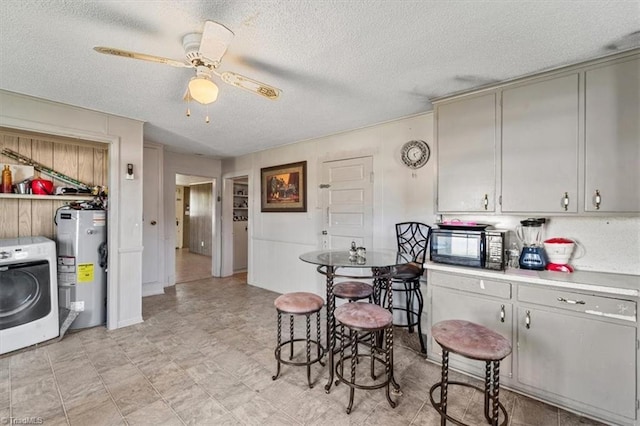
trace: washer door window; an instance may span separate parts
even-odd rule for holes
[[[0,330],[22,325],[44,317],[51,312],[50,275],[50,269],[49,262],[43,260],[41,261],[0,266],[0,313]]]

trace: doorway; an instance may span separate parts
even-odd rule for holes
[[[246,272],[248,263],[248,224],[249,218],[248,214],[249,208],[249,189],[248,176],[241,176],[233,179],[233,272],[234,274],[242,272]]]
[[[250,172],[237,172],[231,175],[223,176],[222,207],[222,217],[221,276],[230,276],[234,274],[247,273],[247,280],[251,279],[251,268],[250,223],[252,208],[252,176]]]
[[[213,233],[213,226],[214,184],[213,179],[199,176],[176,174],[175,208],[176,242],[175,246],[176,254],[175,261],[176,283],[183,283],[212,277]]]

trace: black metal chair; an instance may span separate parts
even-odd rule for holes
[[[408,328],[410,334],[416,326],[417,328],[422,353],[427,353],[421,329],[421,317],[423,309],[423,298],[420,288],[420,280],[424,271],[423,267],[431,233],[431,226],[418,222],[404,222],[396,224],[397,250],[412,256],[413,262],[397,267],[392,276],[390,282],[393,291],[404,296],[403,298],[393,297],[394,301],[404,301],[403,305],[394,304],[393,311],[402,311],[406,313],[406,323],[394,323],[395,326]]]

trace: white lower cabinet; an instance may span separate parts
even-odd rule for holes
[[[570,314],[526,306],[518,307],[517,331],[518,335],[518,363],[517,378],[520,383],[560,397],[590,406],[595,410],[603,410],[630,418],[635,418],[636,407],[635,368],[636,328]]]
[[[501,334],[512,342],[514,352],[501,363],[501,380],[504,385],[552,404],[609,422],[622,425],[638,425],[637,413],[638,343],[637,320],[637,297],[603,295],[554,287],[475,276],[428,270],[427,307],[428,305],[428,335],[433,324],[446,319],[460,319],[476,322]],[[452,367],[482,378],[484,374],[482,363],[451,355],[450,362]],[[441,363],[441,349],[431,337],[427,357]]]
[[[627,300],[579,293],[557,289],[542,288],[521,284],[518,289],[517,332],[518,357],[517,378],[519,383],[543,391],[543,396],[556,397],[573,401],[580,404],[581,409],[597,415],[603,410],[613,415],[619,415],[631,419],[636,418],[636,303]]]
[[[467,320],[484,326],[497,332],[510,341],[512,340],[513,308],[511,302],[511,287],[510,283],[431,272],[428,281],[430,287],[428,287],[430,328],[433,324],[444,320],[455,319]],[[485,363],[450,354],[450,366],[484,378],[485,370]],[[501,376],[512,377],[512,355],[502,361],[500,367]],[[441,347],[431,338],[428,348],[429,356],[441,361]]]
[[[498,300],[485,299],[474,295],[468,295],[459,291],[440,288],[434,288],[432,295],[431,313],[433,318],[433,324],[444,320],[457,319],[470,321],[484,326],[497,332],[511,341],[512,329],[512,307],[510,303]],[[469,372],[475,375],[483,377],[485,373],[485,362],[472,360],[450,353],[450,366]],[[500,365],[501,376],[512,377],[512,355],[502,361]],[[441,360],[441,347],[431,338],[430,345],[432,355]]]

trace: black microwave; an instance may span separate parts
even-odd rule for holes
[[[432,262],[496,270],[504,270],[506,265],[505,244],[506,230],[466,230],[432,229],[430,240],[430,258]]]

